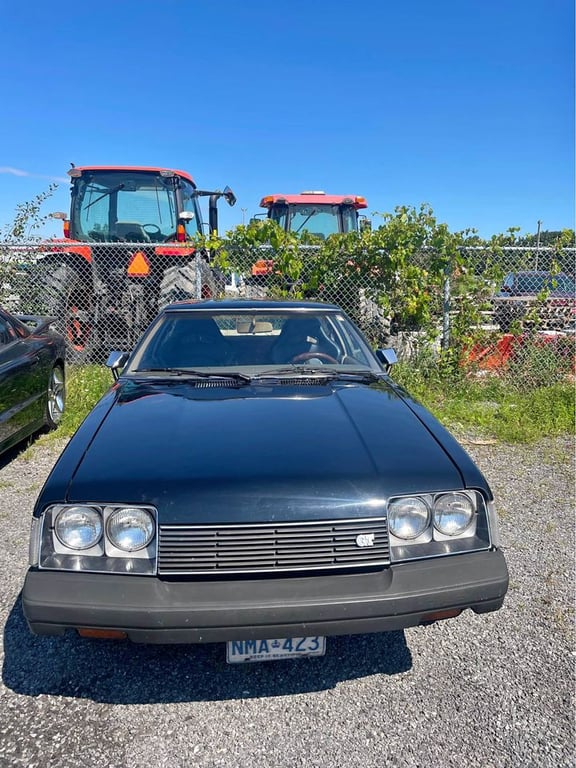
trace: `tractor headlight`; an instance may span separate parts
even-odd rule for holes
[[[474,505],[469,496],[461,493],[446,493],[435,498],[433,509],[433,519],[435,529],[445,536],[457,536],[462,534],[470,525],[474,518],[475,510]]]
[[[389,529],[394,536],[400,539],[409,540],[417,538],[426,530],[429,524],[430,516],[430,510],[424,499],[414,496],[397,498],[390,502],[388,512]]]
[[[98,510],[88,506],[73,506],[61,510],[56,518],[54,528],[55,535],[62,545],[72,550],[85,550],[96,546],[102,537],[103,529],[102,516]]]
[[[155,520],[148,510],[136,507],[116,508],[107,519],[106,530],[107,537],[113,547],[124,552],[135,552],[143,549],[149,545],[155,534]]]

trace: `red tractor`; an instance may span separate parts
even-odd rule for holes
[[[344,233],[369,229],[371,222],[366,216],[357,212],[367,208],[366,198],[360,196],[327,194],[323,191],[305,191],[299,194],[274,194],[263,197],[259,206],[267,209],[266,217],[276,222],[283,230],[300,234],[304,232],[322,240],[333,234]],[[252,267],[252,276],[267,275],[273,271],[273,261],[260,258]]]
[[[237,200],[228,186],[222,192],[199,190],[190,175],[183,171],[164,168],[93,166],[71,168],[68,173],[72,183],[70,216],[60,212],[52,215],[63,220],[64,239],[45,243],[35,266],[36,291],[42,310],[56,317],[58,327],[69,341],[69,359],[77,362],[103,359],[111,348],[130,349],[158,310],[171,301],[186,298],[208,298],[221,291],[218,272],[210,268],[206,254],[201,254],[193,249],[190,238],[203,231],[199,197],[209,196],[209,225],[211,233],[217,231],[217,200],[223,196],[231,206]]]

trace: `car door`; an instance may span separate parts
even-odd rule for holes
[[[43,421],[47,380],[41,360],[39,344],[25,329],[16,326],[4,313],[0,313],[0,451],[38,429]]]

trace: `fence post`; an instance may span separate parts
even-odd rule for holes
[[[447,262],[444,271],[443,296],[443,306],[442,310],[443,314],[443,320],[441,346],[443,350],[448,350],[450,339],[450,319],[451,297],[451,285],[452,261],[451,256]]]

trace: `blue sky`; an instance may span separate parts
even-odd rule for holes
[[[45,189],[50,180],[65,177],[71,161],[78,165],[106,164],[166,166],[188,170],[201,188],[233,187],[239,201],[234,209],[221,204],[221,232],[257,212],[262,195],[311,189],[367,196],[370,212],[391,211],[396,205],[429,203],[438,217],[454,230],[475,226],[484,237],[517,225],[524,232],[535,232],[539,218],[544,229],[574,228],[574,12],[572,0],[423,0],[347,2],[343,0],[295,0],[283,4],[238,0],[101,0],[94,2],[0,0],[3,65],[0,76],[0,225],[11,221],[15,206]],[[45,210],[68,209],[68,185],[63,181]]]

